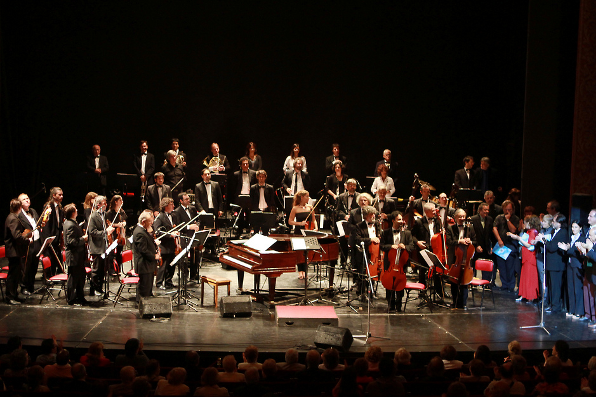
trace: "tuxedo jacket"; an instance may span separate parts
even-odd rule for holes
[[[282,182],[284,189],[286,189],[291,188],[294,175],[294,170],[290,170],[286,172]],[[300,171],[301,173],[302,182],[304,187],[304,189],[308,191],[310,189],[311,181],[310,177],[308,173],[304,171]]]
[[[145,170],[144,174],[147,178],[147,186],[152,185],[154,180],[153,177],[155,170],[155,158],[153,154],[147,152],[145,164]],[[133,162],[138,178],[143,174],[141,170],[142,164],[142,154],[134,154]]]
[[[93,211],[89,217],[87,234],[89,235],[88,242],[90,254],[95,255],[99,255],[104,253],[107,248],[106,243],[107,243],[106,238],[107,238],[106,229],[104,228],[105,222],[105,211],[103,214],[98,211]]]
[[[265,183],[264,192],[264,197],[268,207],[268,210],[275,212],[276,211],[275,196],[275,192],[273,186]],[[251,211],[259,211],[260,189],[258,184],[253,184],[250,189],[251,207]]]
[[[159,213],[153,224],[153,228],[155,231],[156,237],[158,238],[162,236],[162,232],[169,232],[173,228],[174,216],[173,211],[170,215],[172,218],[172,222],[170,222],[164,211]],[[162,254],[166,255],[175,253],[176,245],[175,239],[171,235],[167,234],[160,239],[159,246]]]
[[[241,193],[243,185],[242,171],[240,170],[235,172],[234,173],[234,178],[233,178],[235,197],[234,195],[235,200]],[[256,171],[250,169],[248,170],[249,184],[249,191],[251,186],[256,183],[257,183],[256,175]]]
[[[559,242],[566,243],[568,242],[568,233],[566,228],[561,228],[551,240],[545,243],[546,257],[546,270],[551,271],[563,271],[566,267],[567,257],[564,251],[559,248],[558,245]]]
[[[87,158],[87,167],[90,177],[95,178],[99,180],[101,186],[105,187],[107,183],[106,174],[109,170],[109,166],[108,161],[106,156],[100,154],[99,159],[99,167],[101,170],[101,174],[98,175],[94,173],[96,168],[95,165],[95,157],[89,156]]]
[[[393,229],[391,226],[390,228],[383,230],[381,238],[380,247],[381,250],[387,253],[391,250],[394,243],[394,236]],[[400,238],[399,242],[404,244],[406,248],[405,249],[408,253],[412,253],[415,249],[412,235],[409,230],[403,230],[399,232]],[[386,271],[389,267],[389,255],[385,254],[384,259],[384,268]]]
[[[459,238],[459,228],[457,224],[449,226],[446,230],[446,244],[448,252],[448,263],[452,265],[455,261],[456,256],[455,253],[455,249],[459,246],[458,242]],[[478,246],[477,245],[477,237],[474,230],[474,227],[471,225],[468,226],[464,225],[465,232],[464,236],[470,238],[474,247]],[[467,246],[461,246],[464,247],[467,249]]]
[[[157,262],[155,258],[157,249],[153,239],[145,229],[138,224],[133,231],[133,240],[132,245],[133,257],[135,272],[139,274],[143,274],[154,273],[157,268]]]
[[[372,204],[375,209],[377,209],[378,212],[383,213],[388,215],[395,211],[397,208],[396,202],[392,199],[388,197],[385,198],[383,208],[382,210],[379,210],[379,199],[378,197],[374,199]]]
[[[25,229],[29,229],[34,230],[36,226],[36,224],[31,225],[28,218],[23,214],[22,210],[20,210],[17,216],[19,220]],[[30,207],[29,209],[31,217],[33,218],[35,222],[38,220],[38,215],[36,211],[32,208]]]
[[[63,226],[65,249],[65,265],[69,267],[72,266],[84,266],[86,258],[86,252],[85,241],[83,237],[83,231],[76,221],[71,219],[66,219]]]
[[[431,240],[431,236],[429,230],[429,224],[425,215],[420,218],[415,220],[412,229],[412,235],[414,243],[417,246],[418,241],[426,242],[427,249],[431,250],[431,246],[430,244]],[[433,231],[435,235],[441,231],[440,218],[434,218],[434,226]]]
[[[475,189],[475,171],[470,169],[470,175],[469,180],[466,172],[464,168],[455,171],[454,182],[459,188],[464,188]]]
[[[208,211],[209,207],[206,187],[204,182],[201,182],[195,185],[195,202],[198,211]],[[211,181],[211,193],[212,197],[213,207],[216,211],[223,211],[223,198],[222,194],[221,189],[218,182]]]
[[[178,226],[183,223],[187,223],[199,213],[193,205],[189,205],[188,210],[189,215],[180,204],[172,213],[173,222]],[[194,231],[187,228],[188,227],[184,227],[180,230],[181,234],[186,236],[191,237],[194,233]],[[181,239],[181,245],[185,246],[186,239]],[[193,223],[198,221],[197,217]]]
[[[160,203],[158,189],[156,184],[148,186],[146,194],[146,200],[147,208],[153,211],[160,211]],[[171,197],[171,187],[164,184],[162,194],[162,198],[167,197]]]
[[[346,235],[349,235],[349,244],[354,247],[355,241],[355,232],[358,225],[363,222],[362,212],[360,207],[358,207],[350,211],[350,215],[348,221],[344,225],[344,230]]]
[[[583,267],[584,257],[574,244],[572,244],[567,252],[567,256],[569,257],[569,265],[573,268],[582,269]],[[582,243],[586,241],[586,235],[584,230],[582,230],[579,237],[575,242],[582,242]],[[569,240],[570,245],[571,243],[571,236]]]
[[[230,170],[230,165],[227,157],[224,155],[220,153],[219,155],[220,161],[220,165],[222,165],[223,164],[225,168],[224,173],[226,173],[227,174]],[[203,160],[203,164],[207,167],[209,163],[213,157],[214,157],[212,153]]]
[[[363,257],[361,252],[355,248],[356,246],[360,247],[362,242],[364,242],[364,249],[367,250],[367,256],[369,259],[368,248],[371,243],[371,236],[369,235],[368,226],[366,221],[361,221],[355,226],[354,233],[352,233],[351,238],[353,242],[352,246],[354,250],[352,259],[355,260],[356,264],[363,264]],[[376,235],[380,240],[381,236],[381,231],[377,224],[375,224]],[[358,265],[357,268],[361,268]]]
[[[344,221],[345,216],[349,216],[352,210],[359,208],[358,201],[359,193],[355,191],[351,207],[348,206],[349,193],[346,191],[338,196],[337,210],[339,219]]]
[[[471,219],[472,226],[476,237],[477,245],[481,247],[483,251],[483,256],[487,257],[494,244],[495,239],[493,231],[493,219],[488,215],[485,220],[485,225],[483,229],[480,215],[473,215]]]
[[[5,256],[11,258],[25,256],[29,240],[21,236],[25,229],[19,220],[17,214],[11,212],[7,217],[5,223],[4,234]]]
[[[447,217],[448,218],[449,217],[453,218],[455,213],[455,209],[453,208],[445,207],[445,217],[443,221],[443,227],[447,228],[449,226]],[[439,206],[435,207],[438,208],[440,211],[441,207]],[[440,218],[440,213],[439,216]]]
[[[334,155],[331,155],[325,158],[325,169],[328,175],[329,174],[334,173],[333,164],[334,161],[336,160]],[[340,155],[338,160],[342,161],[344,169],[346,168],[346,157],[341,155]]]
[[[51,211],[45,226],[43,228],[41,234],[42,239],[42,243],[47,237],[56,236],[56,238],[52,244],[56,247],[58,247],[60,242],[60,236],[62,232],[63,223],[64,219],[64,210],[60,207],[56,208],[53,203],[50,203]],[[59,220],[57,220],[57,212],[58,214]]]

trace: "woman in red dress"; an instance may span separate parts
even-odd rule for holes
[[[521,236],[509,233],[512,239],[518,240],[522,246],[521,250],[522,266],[518,291],[519,297],[516,301],[524,302],[537,300],[539,295],[539,284],[536,257],[534,246],[536,236],[540,227],[540,221],[538,217],[534,215],[529,215],[524,218],[524,229],[527,231]],[[528,237],[526,241],[525,237],[526,233]]]

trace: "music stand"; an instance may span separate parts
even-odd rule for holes
[[[277,218],[277,214],[270,212],[252,211],[250,215],[249,222],[250,227],[256,232],[258,230],[262,232],[271,230],[276,226]],[[265,236],[269,232],[263,233]]]
[[[178,301],[176,307],[186,304],[187,305],[196,312],[198,310],[194,307],[198,305],[190,301],[190,299],[197,299],[199,298],[187,290],[187,278],[182,276],[181,266],[179,264],[178,269],[178,288],[172,299],[173,302],[177,297]],[[185,238],[191,241],[187,245],[174,259],[170,264],[170,266],[174,266],[183,258],[187,259],[187,255],[190,249],[202,246],[206,240],[209,234],[209,230],[195,231],[192,237],[180,236],[180,238]],[[197,273],[200,273],[200,265],[199,263]],[[182,286],[182,282],[184,285],[183,290],[181,290]],[[183,304],[180,299],[185,299]]]
[[[294,251],[303,251],[305,260],[305,275],[304,298],[297,305],[303,305],[308,304],[313,305],[313,302],[308,299],[308,251],[315,250],[320,250],[321,247],[316,237],[293,237],[290,239],[293,252]]]

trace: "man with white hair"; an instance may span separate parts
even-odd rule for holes
[[[436,216],[435,205],[434,203],[424,203],[423,208],[424,216],[415,220],[412,230],[412,235],[414,242],[414,244],[417,248],[418,252],[422,251],[426,249],[432,251],[431,242],[431,238],[436,234],[440,233],[441,229],[441,223],[440,218]],[[421,267],[418,267],[419,277],[419,282],[426,285],[427,271]],[[435,288],[440,284],[440,280],[437,275],[434,282],[439,281],[439,284],[436,283]]]
[[[447,228],[446,240],[446,244],[448,248],[448,261],[449,267],[454,266],[460,266],[461,271],[459,274],[460,278],[457,280],[450,280],[451,286],[451,292],[453,300],[452,308],[465,309],[467,304],[468,291],[467,284],[464,284],[463,276],[464,266],[467,260],[468,264],[474,254],[474,250],[467,258],[468,246],[474,247],[477,245],[475,232],[473,227],[469,224],[465,224],[466,214],[465,210],[460,208],[456,210],[454,217],[456,223]],[[456,250],[462,250],[465,260],[461,263],[456,263]]]
[[[134,268],[139,277],[139,281],[137,285],[136,301],[139,302],[141,297],[147,297],[152,296],[152,292],[154,273],[157,268],[157,261],[159,257],[155,243],[151,235],[154,218],[151,210],[145,210],[139,215],[138,222],[133,232],[132,248],[134,261]]]

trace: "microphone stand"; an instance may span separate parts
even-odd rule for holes
[[[541,307],[541,319],[539,324],[530,326],[522,326],[518,328],[522,329],[541,328],[550,336],[550,332],[546,329],[544,321],[545,302],[546,292],[546,287],[545,289],[546,281],[546,242],[543,238],[542,241],[544,246],[543,251],[543,256],[544,270],[542,280],[541,280],[543,288],[542,287],[543,294],[542,292]]]

